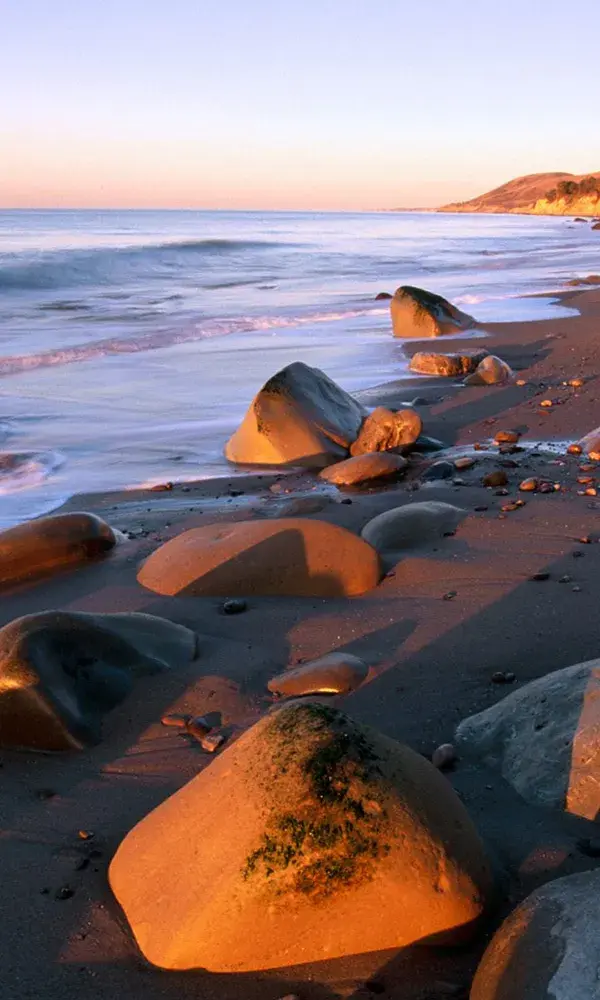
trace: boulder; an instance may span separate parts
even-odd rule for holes
[[[492,355],[487,355],[480,363],[472,374],[468,375],[464,381],[464,385],[473,386],[480,385],[503,384],[508,382],[515,376],[508,364],[496,356]]]
[[[330,466],[320,472],[320,478],[332,484],[349,486],[398,475],[405,471],[408,463],[406,459],[399,455],[382,452],[361,454]]]
[[[362,726],[326,705],[296,701],[261,719],[189,783],[138,824],[123,840],[110,866],[109,881],[146,959],[163,969],[206,969],[212,972],[244,972],[286,967],[406,946],[418,941],[452,943],[475,930],[489,891],[490,874],[479,837],[450,783],[425,759],[399,743]]]
[[[0,746],[50,751],[78,749],[98,741],[102,716],[130,693],[135,675],[152,673],[189,662],[196,657],[197,636],[187,628],[159,618],[141,613],[95,614],[52,611],[30,615],[14,621],[0,629]]]
[[[393,552],[406,550],[433,543],[447,533],[452,532],[466,515],[466,511],[448,504],[436,501],[412,503],[386,511],[367,522],[362,531],[362,538],[380,552]]]
[[[245,521],[213,524],[186,531],[167,542],[152,553],[138,573],[138,581],[147,588],[163,595],[258,596],[276,595],[293,596],[350,596],[372,589],[379,582],[381,570],[377,553],[357,536],[342,528],[316,519],[281,518],[273,521]]]
[[[600,813],[600,660],[593,660],[553,672],[514,691],[495,705],[463,721],[457,729],[457,739],[463,749],[500,773],[524,799],[536,805],[562,810],[594,820]]]
[[[373,452],[381,452],[397,450],[415,444],[422,431],[422,419],[414,409],[403,409],[395,412],[384,407],[378,407],[365,418],[357,438],[350,447],[350,452],[352,456]]]
[[[429,352],[418,352],[412,356],[409,366],[410,370],[416,373],[435,376],[454,377],[460,377],[474,372],[480,363],[489,353],[485,350],[473,350],[459,353],[446,354]]]
[[[225,455],[229,461],[244,464],[273,465],[295,465],[320,468],[347,456],[350,445],[358,435],[366,410],[323,372],[300,362],[294,362],[275,374],[256,395],[242,423],[225,446]]]
[[[470,1000],[587,1000],[598,1000],[600,993],[598,963],[598,935],[600,931],[600,871],[596,870],[567,876],[550,882],[534,891],[501,925],[484,954],[472,985]]]
[[[579,450],[587,455],[600,453],[600,427],[597,427],[578,441]]]
[[[376,294],[375,299],[376,301],[385,300],[389,300],[393,297],[391,293],[387,292],[380,292]]]
[[[348,653],[340,652],[333,652],[318,659],[287,670],[269,681],[268,688],[271,692],[288,697],[295,697],[314,694],[346,694],[357,688],[366,679],[369,669],[361,659]]]
[[[394,337],[422,339],[458,333],[473,327],[476,321],[469,315],[462,312],[441,296],[413,286],[401,286],[396,291],[390,303],[393,332]]]
[[[426,469],[422,477],[424,481],[431,481],[435,482],[440,480],[452,478],[456,472],[456,468],[453,462],[445,460],[441,460],[434,463]]]
[[[67,568],[76,566],[103,555],[115,546],[117,537],[109,525],[95,514],[74,512],[49,516],[32,520],[0,532],[0,588],[20,583]]]

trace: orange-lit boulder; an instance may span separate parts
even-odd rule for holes
[[[408,408],[397,411],[393,411],[383,407],[378,407],[365,418],[356,441],[350,446],[350,453],[354,456],[374,452],[388,452],[409,446],[415,443],[422,431],[422,421],[416,410]]]
[[[474,318],[458,309],[441,296],[413,286],[401,286],[395,292],[390,304],[393,333],[395,337],[421,339],[459,333],[474,326],[475,322]]]
[[[332,652],[320,658],[289,669],[270,680],[268,684],[269,691],[288,697],[295,697],[313,694],[346,694],[359,687],[368,675],[368,667],[362,660],[351,654],[343,652]]]
[[[456,377],[466,375],[476,370],[481,361],[487,356],[488,352],[484,350],[474,350],[457,353],[447,354],[428,352],[418,352],[412,356],[409,365],[410,370],[416,373],[435,376]]]
[[[109,881],[146,959],[164,969],[204,968],[214,972],[256,971],[404,947],[421,940],[449,943],[468,936],[483,911],[491,877],[481,843],[465,810],[449,783],[429,762],[402,745],[356,723],[331,708],[313,702],[293,703],[262,719],[182,789],[142,820],[125,838],[110,865]]]
[[[383,452],[360,454],[330,466],[320,472],[320,478],[330,483],[341,486],[351,486],[393,476],[398,477],[407,467],[407,460],[399,455]]]
[[[375,587],[380,579],[381,572],[378,555],[372,547],[347,530],[322,521],[293,518],[282,518],[271,521],[248,521],[214,524],[186,531],[158,548],[146,561],[138,573],[138,581],[150,590],[166,595],[178,594],[223,596],[274,595],[301,596],[348,596],[362,593]]]
[[[30,580],[69,567],[75,566],[104,554],[115,546],[117,538],[110,526],[95,514],[74,512],[39,518],[0,532],[0,588]]]
[[[57,751],[81,748],[98,740],[102,716],[130,693],[135,676],[182,665],[195,658],[197,637],[189,629],[160,618],[140,613],[98,614],[52,611],[21,617],[0,629],[0,746]]]
[[[357,437],[366,410],[322,371],[300,362],[296,362],[287,366],[273,376],[256,395],[241,425],[225,445],[225,455],[229,461],[242,464],[277,465],[296,465],[319,468],[345,457],[351,444]]]
[[[500,384],[507,383],[513,379],[514,374],[509,365],[501,359],[493,355],[487,355],[480,363],[475,370],[464,381],[464,385],[470,386]]]

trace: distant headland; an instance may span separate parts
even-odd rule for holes
[[[468,201],[453,203],[441,207],[437,211],[449,213],[499,213],[549,215],[570,215],[592,217],[600,216],[600,172],[586,175],[577,175],[561,172],[550,172],[527,175],[517,178],[489,192]]]

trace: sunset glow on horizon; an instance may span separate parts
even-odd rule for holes
[[[369,0],[311,0],[298,9],[269,0],[212,3],[175,0],[167,8],[157,0],[72,4],[70,0],[24,0],[3,10],[2,55],[3,92],[12,96],[1,117],[0,202],[1,207],[181,208],[363,210],[437,206],[447,201],[469,198],[521,174],[555,170],[583,173],[600,170],[600,139],[591,137],[590,104],[581,97],[597,87],[594,59],[583,57],[577,43],[560,48],[560,73],[549,72],[556,54],[556,24],[563,19],[564,4],[555,0],[529,6],[509,0],[500,8],[474,9],[471,0],[424,0],[418,5]],[[594,0],[587,0],[577,9],[590,38],[600,23],[600,10]]]

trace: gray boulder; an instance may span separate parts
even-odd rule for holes
[[[456,737],[461,753],[474,755],[490,767],[496,769],[524,799],[536,805],[562,810],[594,820],[600,813],[600,660],[593,660],[553,672],[514,691],[495,705],[465,720],[458,726]]]
[[[466,514],[464,510],[442,502],[434,501],[426,501],[417,503],[411,503],[386,511],[369,521],[362,530],[362,537],[381,553],[399,552],[430,544],[449,532],[453,532]]]

